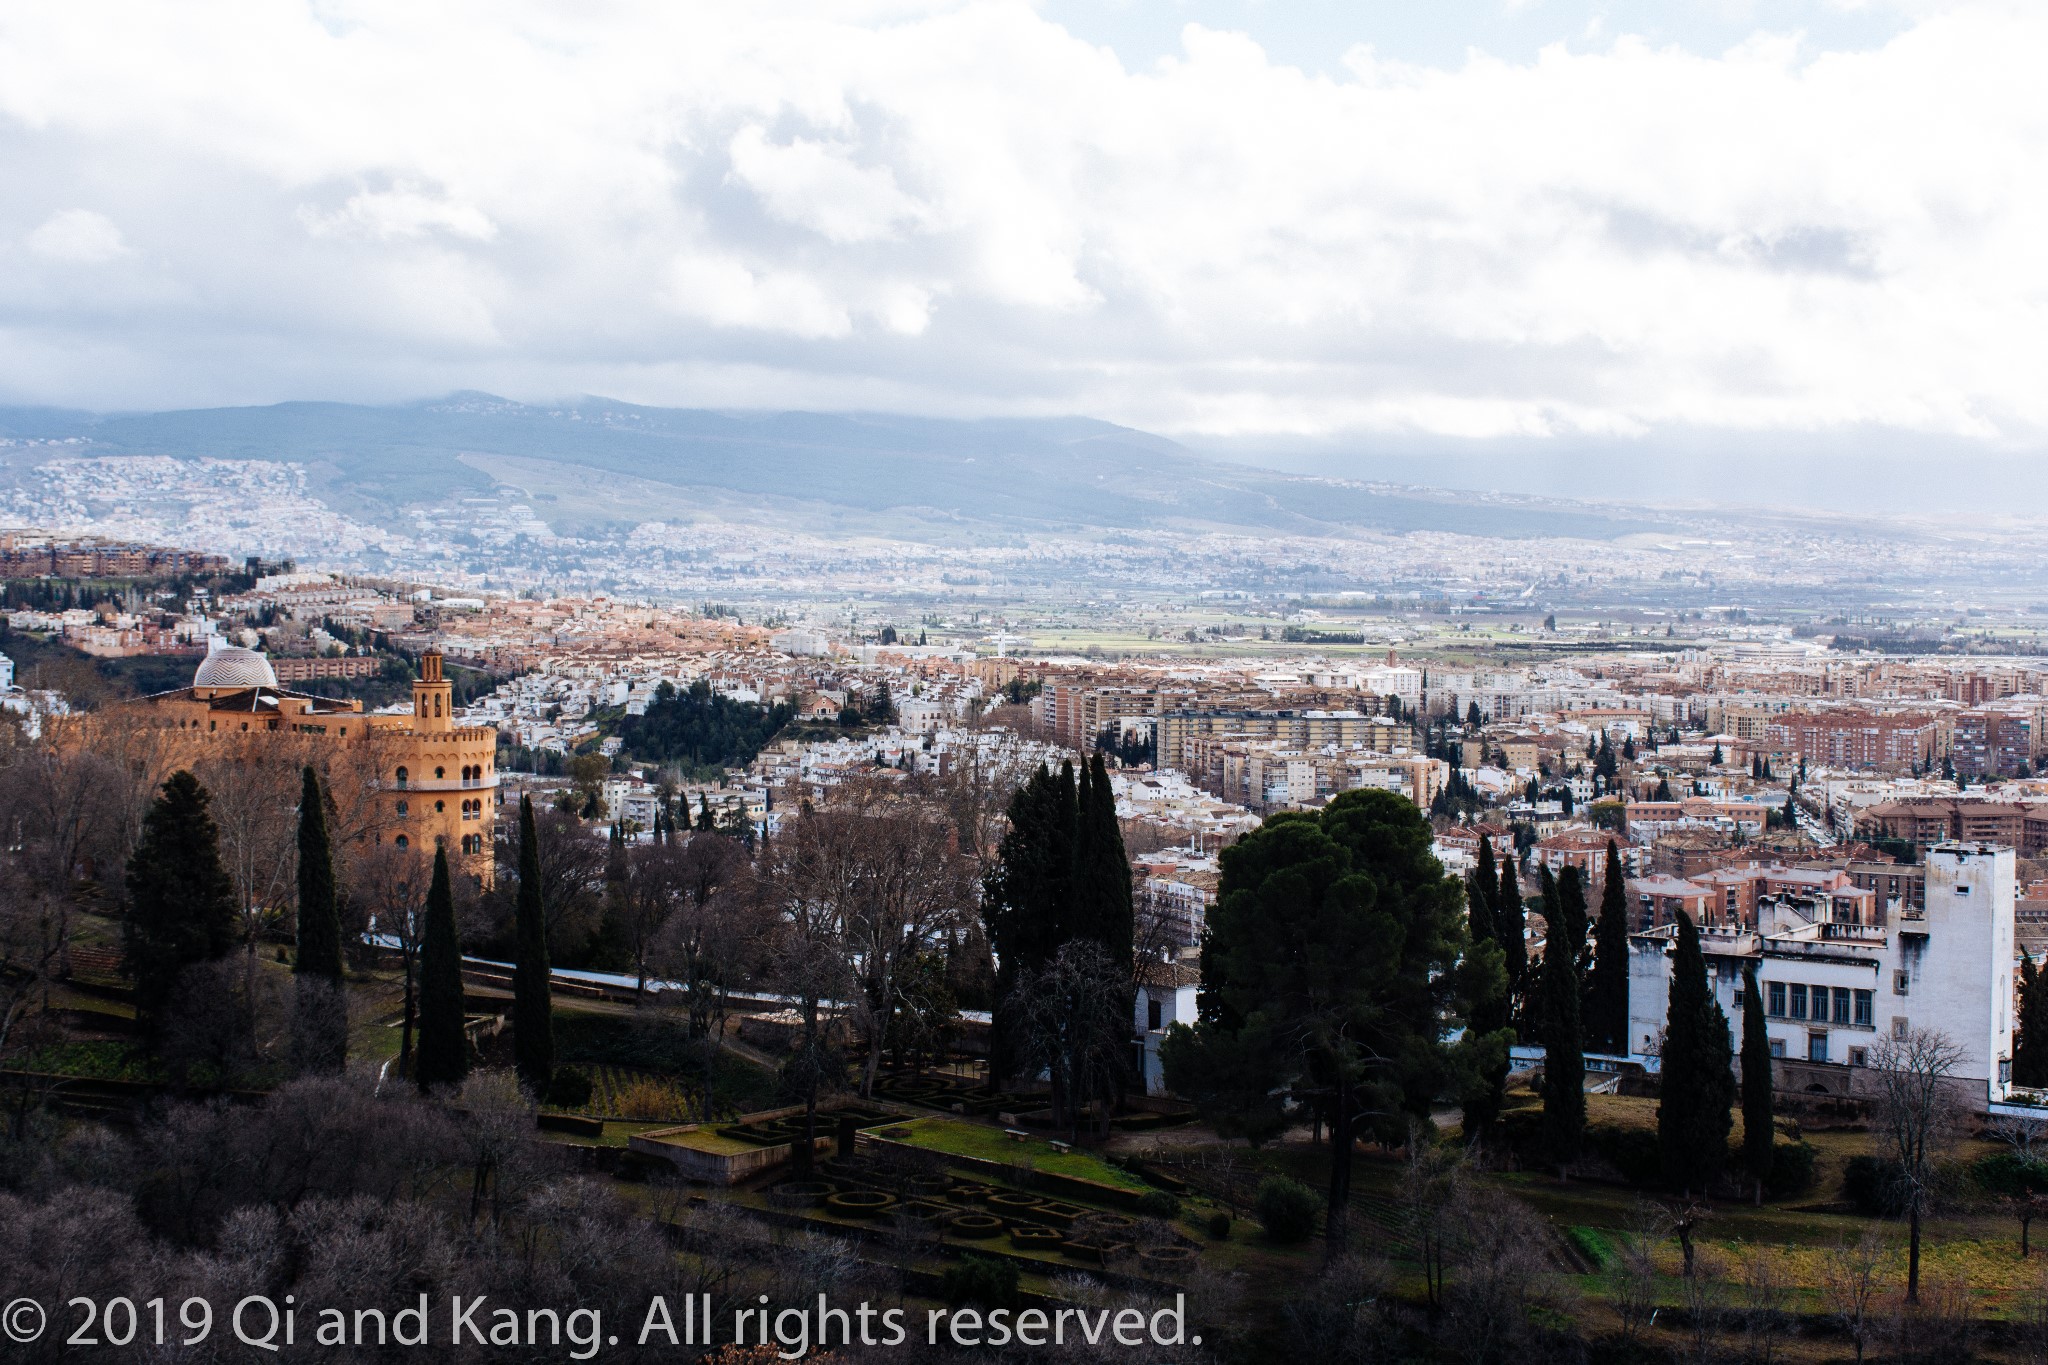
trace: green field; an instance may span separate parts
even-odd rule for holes
[[[908,1135],[884,1139],[939,1153],[1027,1167],[1041,1172],[1091,1181],[1125,1190],[1144,1191],[1151,1187],[1117,1166],[1080,1151],[1059,1152],[1044,1139],[1029,1137],[1020,1142],[998,1128],[937,1117],[916,1119],[900,1126]],[[894,1134],[897,1126],[883,1131]]]

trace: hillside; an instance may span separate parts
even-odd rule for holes
[[[14,479],[52,456],[162,456],[299,462],[322,500],[361,518],[390,522],[403,508],[489,488],[493,478],[478,466],[498,457],[636,479],[725,499],[777,499],[928,522],[965,523],[991,529],[1180,527],[1328,535],[1356,531],[1446,531],[1508,538],[1556,534],[1606,540],[1648,528],[1626,514],[1527,499],[1499,499],[1294,475],[1202,457],[1162,437],[1086,418],[951,420],[870,414],[750,413],[639,407],[596,397],[558,406],[526,405],[483,394],[467,393],[390,407],[296,401],[272,406],[116,414],[0,407],[0,437],[12,438],[4,466]],[[75,441],[58,449],[17,442]]]

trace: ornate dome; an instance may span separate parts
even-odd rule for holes
[[[237,647],[225,647],[209,653],[199,666],[193,678],[193,686],[234,689],[260,687],[278,688],[278,680],[271,665],[261,652]]]

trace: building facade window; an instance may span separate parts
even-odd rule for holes
[[[1769,1050],[1769,1055],[1774,1058],[1782,1059],[1786,1054],[1786,1046],[1784,1040],[1780,1038],[1772,1038],[1768,1040]]]
[[[1787,996],[1785,983],[1773,981],[1768,983],[1767,996],[1767,1013],[1774,1017],[1785,1017]]]
[[[1866,1028],[1874,1027],[1874,992],[1869,990],[1855,990],[1854,995],[1854,1024]]]
[[[1831,1023],[1846,1026],[1851,1023],[1852,1009],[1852,992],[1847,988],[1835,987],[1832,991],[1832,1010]]]
[[[396,803],[396,814],[401,817],[409,815],[409,801],[401,800]]]
[[[395,846],[402,849],[409,847],[409,841],[408,836],[399,833],[394,840]]]
[[[407,788],[409,780],[409,770],[402,766],[396,770],[395,777],[396,786],[401,789]]]
[[[1808,998],[1806,985],[1794,983],[1789,986],[1789,1008],[1788,1013],[1790,1018],[1802,1020],[1808,1017]]]
[[[1808,1051],[1807,1060],[1814,1062],[1828,1062],[1828,1035],[1824,1032],[1810,1032],[1808,1036]]]

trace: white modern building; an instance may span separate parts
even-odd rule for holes
[[[1167,1095],[1158,1048],[1175,1022],[1192,1027],[1197,1021],[1199,970],[1193,962],[1176,961],[1145,964],[1135,995],[1136,1060],[1146,1095]]]
[[[1789,895],[1762,900],[1756,927],[1703,929],[1701,940],[1710,980],[1739,1043],[1744,968],[1755,966],[1780,1089],[1846,1095],[1862,1090],[1856,1073],[1881,1037],[1902,1037],[1915,1028],[1940,1031],[1962,1050],[1958,1078],[1983,1086],[1987,1103],[2004,1099],[2009,1081],[2014,1009],[2016,880],[2014,850],[1984,843],[1944,843],[1927,850],[1925,908],[1881,907],[1873,924],[1836,920],[1828,899]],[[1655,1057],[1665,1028],[1675,924],[1631,936],[1630,1055]]]

